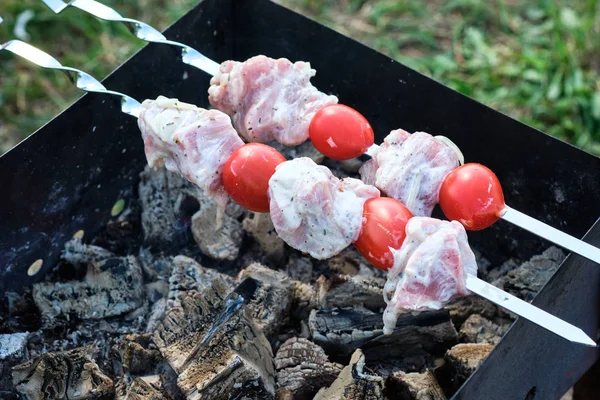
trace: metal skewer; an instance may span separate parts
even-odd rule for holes
[[[142,40],[152,42],[169,44],[182,47],[183,61],[214,76],[218,71],[220,65],[185,44],[167,40],[160,32],[143,22],[123,17],[116,11],[94,0],[75,0],[67,4],[61,0],[41,0],[57,14],[69,6],[74,6],[95,16],[105,20],[122,22],[126,24],[130,31]],[[600,264],[600,249],[599,249],[527,215],[511,208],[507,207],[507,213],[501,217],[511,223],[531,232],[564,248]],[[373,145],[366,154],[369,156],[379,146]]]
[[[121,16],[117,11],[94,0],[76,0],[66,3],[61,0],[42,0],[51,10],[58,14],[68,6],[73,6],[104,20],[124,23],[133,34],[140,39],[149,42],[168,44],[182,48],[182,58],[184,63],[195,67],[213,76],[218,72],[220,65],[193,48],[187,45],[167,39],[162,33],[151,26],[143,22]]]
[[[596,347],[596,343],[582,330],[547,312],[504,291],[474,276],[469,274],[466,281],[469,290],[504,308],[524,318],[529,320],[546,329],[570,341],[594,347]]]
[[[585,344],[591,346],[596,346],[595,342],[580,329],[572,325],[481,280],[473,276],[468,276],[467,281],[468,289],[493,302],[541,326],[570,341]],[[18,40],[12,40],[0,46],[0,50],[7,50],[44,68],[55,69],[65,72],[73,83],[79,88],[86,91],[109,94],[119,96],[122,101],[121,111],[138,119],[141,105],[138,101],[125,94],[109,90],[97,80],[87,73],[61,64],[54,58],[48,54],[28,44]]]
[[[53,57],[37,48],[19,40],[12,40],[0,46],[0,50],[7,50],[43,68],[60,70],[66,74],[71,82],[79,89],[89,92],[103,93],[115,95],[121,97],[121,112],[138,118],[141,108],[141,104],[136,100],[125,94],[108,89],[92,76],[80,70],[73,68],[64,66]]]
[[[513,208],[506,206],[505,211],[501,218],[534,234],[554,243],[570,251],[578,254],[596,263],[600,264],[600,249],[591,245],[548,225]]]

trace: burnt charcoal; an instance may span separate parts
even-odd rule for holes
[[[2,395],[2,390],[12,387],[12,377],[11,373],[13,367],[26,361],[28,357],[28,352],[27,345],[29,334],[28,332],[19,332],[21,333],[4,334],[0,334],[0,395]]]
[[[0,301],[0,333],[16,333],[24,331],[35,331],[39,329],[41,325],[41,317],[38,309],[34,302],[31,288],[26,288],[22,293],[6,292],[4,297]]]
[[[187,398],[227,398],[234,389],[248,385],[257,385],[256,390],[274,395],[274,378],[273,357],[271,348],[265,336],[253,323],[248,308],[244,305],[231,309],[230,314],[224,314],[228,285],[222,278],[218,277],[201,291],[188,291],[179,301],[179,305],[169,309],[161,325],[153,335],[153,340],[174,371],[178,373],[177,386]],[[218,319],[222,320],[219,325],[212,326]]]
[[[178,373],[183,370],[184,366],[193,355],[205,335],[221,310],[226,296],[229,291],[228,284],[222,279],[218,277],[211,281],[210,285],[203,287],[200,291],[192,290],[184,294],[168,307],[167,311],[162,323],[153,334],[153,340],[172,368]]]
[[[191,224],[191,218],[200,207],[200,200],[201,194],[198,188],[177,174],[170,172],[163,168],[153,169],[147,166],[140,176],[140,181],[138,190],[141,208],[141,222],[144,242],[154,248],[168,250],[177,249],[188,243],[191,238],[190,230]]]
[[[317,280],[317,287],[319,303],[320,307],[347,307],[357,305],[361,305],[373,311],[378,311],[386,306],[383,296],[383,287],[386,281],[380,278],[370,276],[358,275],[353,276],[342,274],[334,274],[328,277],[322,276]]]
[[[509,271],[507,275],[493,282],[494,285],[526,301],[531,301],[543,286],[550,278],[558,268],[565,257],[564,251],[555,247],[551,247],[540,255],[535,256],[514,270]]]
[[[457,342],[457,333],[450,319],[448,312],[444,310],[402,315],[399,319],[396,327],[390,336],[383,335],[382,330],[383,326],[382,315],[360,307],[313,310],[308,321],[313,341],[323,347],[334,361],[342,361],[359,347],[363,350],[370,362],[381,360],[387,362],[392,359],[396,360],[398,367],[404,370],[419,370],[433,362],[434,355],[443,354],[449,347]]]
[[[49,352],[13,368],[13,384],[16,390],[27,399],[34,400],[54,399],[58,400],[69,399],[96,399],[105,398],[113,393],[114,389],[112,380],[101,371],[91,357],[92,350],[88,347],[83,347],[64,352]]]
[[[180,374],[178,380],[178,386],[188,399],[209,398],[222,399],[229,398],[232,392],[244,393],[243,388],[252,388],[257,395],[261,394],[260,398],[266,394],[270,397],[274,396],[274,376],[273,357],[271,347],[263,333],[255,327],[246,307],[241,306],[228,317],[227,321],[214,330],[212,336],[204,343],[198,343],[191,360]]]
[[[308,283],[312,281],[313,275],[313,265],[311,260],[309,257],[299,256],[293,253],[289,258],[286,267],[286,271],[289,276],[293,279],[297,280],[301,282]]]
[[[207,199],[201,203],[201,209],[193,215],[191,228],[194,239],[202,252],[213,259],[233,261],[238,257],[242,243],[243,234],[240,222],[226,213],[223,216],[222,221],[217,220],[217,211],[218,207],[216,202]]]
[[[145,332],[150,333],[154,332],[159,326],[162,322],[166,312],[167,308],[167,299],[163,298],[155,302],[152,306],[149,312],[146,325]]]
[[[144,378],[139,377],[134,380],[126,394],[123,400],[167,400],[167,397],[165,397],[154,382]]]
[[[180,306],[180,300],[186,294],[192,292],[202,292],[207,288],[211,286],[215,280],[220,279],[225,285],[228,290],[233,288],[233,278],[212,269],[204,267],[193,259],[182,255],[173,258],[172,263],[172,271],[169,280],[168,307],[173,307]]]
[[[384,383],[382,378],[376,375],[372,375],[365,371],[365,357],[359,348],[352,355],[349,365],[344,368],[337,378],[329,388],[322,388],[315,397],[314,400],[336,400],[349,399],[374,400],[383,399],[383,395]]]
[[[386,381],[385,387],[386,396],[391,399],[406,400],[445,400],[447,399],[434,374],[429,369],[423,373],[409,373],[397,372],[389,376]]]
[[[35,284],[33,292],[34,301],[40,310],[46,326],[54,326],[57,317],[68,318],[73,315],[80,319],[100,319],[125,314],[141,306],[143,301],[143,289],[141,268],[134,257],[113,257],[100,262],[89,265],[84,281],[58,282],[54,283],[48,282]]]
[[[84,244],[80,238],[74,238],[66,242],[61,257],[62,259],[74,265],[80,265],[87,266],[93,263],[98,263],[107,259],[115,256],[112,252],[104,248],[93,245]]]
[[[295,280],[296,284],[294,290],[292,301],[292,317],[298,320],[303,320],[307,319],[313,309],[317,309],[317,301],[318,301],[316,292],[312,286]]]
[[[473,343],[487,343],[493,345],[498,344],[504,334],[510,326],[509,322],[501,325],[499,325],[485,318],[478,314],[472,314],[463,324],[459,333],[461,341]]]
[[[155,348],[151,342],[152,334],[133,334],[126,336],[119,346],[118,351],[123,369],[124,373],[139,375],[153,374],[158,364],[162,359],[160,352]]]
[[[283,263],[285,254],[285,243],[279,236],[275,230],[274,226],[268,213],[250,213],[242,222],[242,227],[245,232],[258,242],[261,251],[273,262],[277,264]]]
[[[458,328],[460,328],[466,319],[473,314],[478,314],[488,319],[493,319],[498,313],[498,307],[487,300],[477,295],[469,295],[471,296],[461,297],[448,304],[445,308],[449,311],[451,319]]]
[[[446,352],[445,357],[445,365],[439,369],[438,377],[444,388],[446,393],[450,395],[454,393],[479,366],[491,351],[494,346],[487,344],[460,343],[456,345]]]
[[[373,276],[385,279],[386,276],[384,271],[374,268],[363,258],[353,246],[349,246],[337,255],[325,261],[325,266],[321,268],[320,273],[326,276],[335,273],[348,275],[352,276],[357,275]]]
[[[140,247],[138,254],[138,260],[141,266],[146,281],[153,281],[168,278],[171,274],[173,266],[173,257],[160,254],[159,255],[153,254],[149,248],[145,247]]]
[[[261,330],[269,340],[273,339],[288,317],[296,284],[285,273],[276,271],[255,263],[242,270],[239,275],[238,280],[240,282],[247,278],[253,278],[259,285],[252,299],[247,305],[248,311],[253,319],[256,326]]]
[[[283,393],[280,389],[288,389],[285,393],[289,392],[293,399],[312,399],[319,389],[331,385],[343,368],[341,364],[329,362],[329,360],[322,348],[306,339],[300,338],[291,338],[281,345],[277,353],[275,359],[275,365],[277,372],[277,377],[278,395]]]
[[[506,261],[498,267],[490,269],[484,277],[487,282],[492,282],[508,274],[512,270],[516,269],[522,262],[513,258]]]

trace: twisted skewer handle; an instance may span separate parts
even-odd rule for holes
[[[79,89],[89,92],[103,93],[115,95],[121,97],[121,111],[136,118],[139,116],[141,105],[138,101],[122,93],[114,91],[108,89],[92,76],[82,71],[69,67],[64,66],[53,57],[37,48],[19,40],[12,40],[0,45],[0,50],[7,50],[43,68],[60,70],[66,74],[71,82]]]
[[[199,69],[213,76],[219,71],[219,64],[187,45],[177,42],[169,40],[160,32],[146,23],[121,16],[117,11],[94,0],[76,0],[66,3],[61,0],[42,0],[45,4],[57,14],[69,6],[73,6],[104,20],[124,23],[133,34],[140,39],[149,42],[168,44],[182,48],[182,56],[183,62]]]

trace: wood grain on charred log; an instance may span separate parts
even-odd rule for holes
[[[342,360],[360,347],[370,361],[382,360],[387,361],[393,359],[397,360],[399,368],[406,370],[418,370],[429,364],[433,360],[433,356],[443,354],[449,346],[457,342],[457,333],[449,317],[448,312],[444,310],[420,313],[415,315],[407,314],[400,317],[393,333],[389,336],[383,335],[382,330],[383,324],[382,315],[360,307],[313,310],[309,318],[309,326],[313,340],[324,348],[331,355],[340,355],[340,359],[334,358],[335,361]]]
[[[14,368],[13,373],[13,384],[16,390],[28,400],[39,400],[54,399],[58,400],[77,399],[97,399],[112,394],[114,390],[112,380],[101,371],[91,357],[91,348],[83,347],[64,352],[52,352],[46,353]]]
[[[143,282],[141,268],[134,256],[114,257],[89,265],[84,281],[56,282],[47,282],[35,284],[33,294],[34,300],[41,312],[45,324],[50,327],[56,322],[54,318],[74,315],[81,319],[100,319],[120,315],[131,311],[141,306],[143,299]]]
[[[296,283],[292,280],[283,272],[276,271],[256,263],[254,263],[241,271],[238,277],[238,281],[240,282],[247,278],[253,278],[259,285],[247,307],[257,327],[262,330],[266,337],[271,340],[288,318],[295,289]]]
[[[361,305],[373,311],[378,311],[386,306],[383,297],[383,287],[385,283],[384,279],[372,276],[339,274],[335,273],[328,277],[322,275],[317,281],[317,288],[320,307],[347,307],[357,305]]]
[[[266,213],[254,213],[249,215],[243,220],[242,225],[243,230],[255,239],[259,244],[261,250],[269,259],[275,263],[280,263],[284,261],[285,251],[285,243],[278,235],[271,220],[270,214]]]
[[[446,396],[433,373],[429,369],[422,373],[409,373],[397,372],[390,375],[386,381],[385,386],[386,396],[391,399],[404,400],[447,400]]]
[[[350,364],[344,368],[337,378],[329,388],[322,388],[315,397],[314,400],[340,400],[344,399],[369,400],[376,400],[383,399],[383,395],[384,383],[382,378],[376,375],[369,374],[364,371],[365,365],[365,357],[360,349],[354,352],[350,360]]]
[[[445,364],[436,373],[445,391],[448,395],[452,395],[468,378],[479,366],[491,351],[494,347],[489,344],[460,343],[448,350],[445,356]]]
[[[177,386],[188,399],[213,398],[225,398],[244,387],[253,387],[261,393],[274,396],[274,371],[272,350],[264,334],[254,325],[249,308],[244,304],[231,310],[230,314],[224,315],[229,285],[221,276],[213,276],[195,289],[186,291],[178,301],[168,310],[162,323],[152,337],[159,349],[170,365],[178,375]],[[212,326],[217,320],[222,320],[223,324]]]
[[[329,386],[337,378],[343,367],[341,364],[330,362],[322,348],[306,339],[300,338],[292,338],[283,343],[277,353],[275,359],[275,365],[277,372],[277,386],[281,389],[287,389],[294,399],[299,400],[312,398],[320,388]],[[278,394],[284,393],[278,390]]]

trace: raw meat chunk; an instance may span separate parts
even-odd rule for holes
[[[235,128],[246,141],[266,143],[275,140],[287,146],[299,145],[308,139],[308,128],[315,113],[324,106],[337,103],[337,97],[322,93],[311,84],[309,79],[317,73],[306,61],[293,63],[284,58],[275,60],[262,55],[251,58],[244,62],[227,61],[221,64],[220,72],[211,79],[209,91],[209,100],[212,106],[230,115]]]
[[[474,254],[470,248],[464,227],[456,221],[449,222],[425,217],[413,217],[406,225],[407,236],[400,250],[392,250],[394,254],[394,265],[388,272],[388,279],[384,288],[384,295],[387,305],[384,315],[384,333],[391,333],[398,317],[402,313],[441,309],[444,305],[455,298],[469,294],[466,285],[466,274],[477,275],[477,266]]]
[[[337,254],[358,238],[362,225],[363,204],[367,199],[379,197],[379,190],[356,179],[348,178],[342,180],[335,177],[327,167],[318,165],[308,158],[298,158],[280,164],[269,182],[270,211],[274,227],[281,238],[289,245],[318,259],[327,259]]]
[[[138,120],[138,124],[142,134],[148,164],[152,167],[165,166],[167,170],[179,173],[202,190],[209,196],[214,198],[219,206],[221,217],[228,200],[228,196],[223,186],[222,179],[223,166],[232,153],[244,144],[231,124],[230,118],[225,114],[216,110],[208,110],[160,96],[155,100],[147,100],[142,103],[143,108]]]
[[[459,166],[459,156],[457,150],[438,139],[424,132],[417,132],[411,135],[404,131],[399,129],[393,131],[384,139],[384,143],[374,153],[371,160],[365,163],[360,171],[362,180],[366,183],[374,185],[388,196],[400,201],[416,216],[430,216],[439,199],[439,190],[444,179],[451,171]]]

